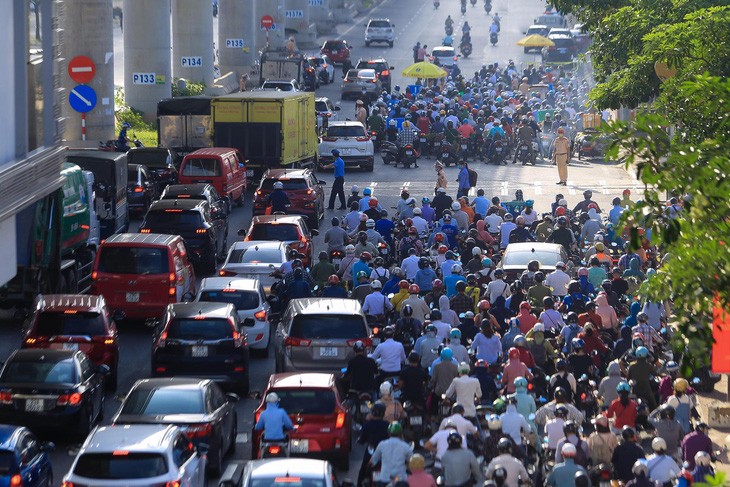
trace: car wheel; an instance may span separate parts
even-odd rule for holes
[[[214,455],[209,455],[207,467],[209,472],[215,477],[220,476],[223,468],[223,458],[224,454],[223,449],[223,442],[221,438],[218,443],[218,446]]]
[[[236,449],[236,441],[238,428],[237,421],[237,416],[234,412],[233,419],[233,426],[231,431],[230,442],[228,452],[230,454],[234,453]]]
[[[236,204],[240,207],[243,207],[244,205],[244,192],[242,189],[239,197],[235,200]]]
[[[365,47],[370,47],[370,42],[366,41],[365,42]]]
[[[374,170],[374,164],[371,164],[365,167],[365,171],[369,172],[373,172]]]
[[[393,41],[389,42],[389,47],[392,48],[394,47],[394,43],[392,42]]]
[[[333,74],[332,76],[328,76],[329,82],[330,84],[334,83],[335,79],[334,71],[333,70]]]

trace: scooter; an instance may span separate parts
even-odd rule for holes
[[[338,269],[344,254],[342,251],[338,250],[332,250],[330,253],[330,260],[335,267],[337,269]]]
[[[453,33],[453,27],[449,25],[446,25],[445,28],[445,33],[447,36],[451,36]]]
[[[110,139],[105,142],[101,141],[99,143],[99,150],[109,152],[127,152],[129,149],[121,145],[117,139]],[[134,139],[132,142],[135,147],[144,147],[144,144],[137,138],[136,134],[132,134]]]
[[[439,0],[434,0],[433,4],[435,9],[438,9],[440,5],[440,4]]]
[[[503,141],[498,140],[493,143],[493,146],[490,154],[489,163],[493,164],[498,165],[504,162],[505,154],[505,149]]]
[[[401,158],[401,161],[405,169],[409,169],[412,164],[415,165],[416,163],[417,154],[415,149],[412,144],[407,144],[403,149],[403,154]]]
[[[441,147],[441,161],[446,168],[451,164],[456,165],[458,161],[458,157],[454,148],[453,145],[444,140]]]
[[[472,47],[471,43],[467,43],[460,46],[462,57],[467,58],[472,52]]]
[[[384,164],[388,165],[392,162],[397,163],[398,159],[398,146],[393,142],[392,142],[386,140],[382,142],[380,149],[382,158]]]
[[[491,1],[487,0],[484,4],[484,9],[487,14],[490,14],[492,8]]]
[[[464,3],[462,3],[461,8],[461,13],[464,14],[466,13],[466,4]]]
[[[521,142],[517,149],[517,159],[524,165],[528,164],[533,162],[530,157],[530,148],[527,142]]]
[[[266,441],[262,439],[260,440],[258,456],[259,459],[281,457],[289,457],[289,436],[288,435],[282,440],[276,440]]]
[[[477,0],[470,0],[470,2],[472,6],[472,7],[476,6]]]
[[[380,149],[382,136],[376,131],[370,131],[369,133],[371,141],[373,142],[374,150],[377,151]]]
[[[498,41],[498,35],[496,32],[492,32],[490,35],[490,41],[492,45],[492,46],[496,46],[496,45]]]

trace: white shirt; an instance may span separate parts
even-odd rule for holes
[[[491,478],[497,466],[501,466],[506,470],[507,474],[505,485],[508,487],[519,487],[519,481],[520,477],[525,480],[528,478],[528,474],[523,464],[518,460],[509,454],[500,454],[489,463],[485,478]]]
[[[487,226],[487,231],[490,233],[498,233],[500,225],[503,223],[503,219],[499,215],[498,213],[493,213],[484,219]]]
[[[564,436],[563,428],[565,420],[561,418],[554,418],[548,422],[545,426],[545,434],[548,440],[548,449],[556,449],[558,443]]]
[[[502,429],[503,433],[510,435],[517,445],[522,445],[521,431],[529,432],[531,429],[525,418],[520,413],[516,411],[516,407],[510,404],[507,408],[507,412],[502,414],[500,418],[502,422]]]
[[[568,293],[567,289],[571,279],[569,275],[560,269],[557,269],[548,275],[545,281],[545,285],[552,288],[554,290],[552,292],[553,296],[566,296]]]
[[[391,311],[393,307],[390,301],[383,294],[377,291],[366,296],[362,308],[366,315],[375,316],[381,314],[385,314],[386,309]]]
[[[448,338],[449,333],[451,329],[451,325],[442,321],[438,320],[431,323],[437,328],[437,338],[442,340]]]
[[[381,359],[380,367],[382,371],[388,373],[393,372],[397,372],[401,370],[401,365],[406,362],[406,357],[403,346],[400,342],[397,342],[390,338],[380,344],[379,344],[369,357],[375,359]]]
[[[450,416],[443,419],[440,425],[439,430],[444,430],[447,422],[451,421],[455,425],[457,430],[461,435],[465,437],[469,433],[475,434],[477,430],[473,423],[464,417],[460,414],[454,414]]]
[[[382,267],[378,267],[371,272],[370,279],[372,281],[376,280],[382,277],[386,279],[390,279],[390,274],[389,270]]]
[[[427,441],[436,446],[436,457],[439,461],[448,448],[448,444],[447,440],[449,433],[453,430],[450,429],[446,430],[441,430],[436,433]],[[462,448],[467,449],[466,439],[462,434]]]
[[[490,304],[495,304],[494,303],[499,296],[504,296],[505,298],[510,295],[509,286],[507,283],[500,279],[491,282],[488,284],[486,294],[485,292],[485,297],[489,299]]]
[[[420,268],[418,266],[419,258],[417,255],[411,255],[404,259],[401,264],[401,268],[405,273],[406,279],[411,280],[415,279],[416,274]]]
[[[516,224],[511,221],[505,221],[500,227],[501,236],[501,240],[500,244],[502,248],[506,248],[509,243],[509,233],[516,228]]]
[[[454,379],[446,391],[446,396],[451,396],[456,393],[456,401],[464,407],[464,417],[476,417],[475,397],[480,399],[482,395],[481,387],[478,379],[466,375],[462,375]]]
[[[428,221],[420,216],[414,216],[412,219],[413,225],[417,230],[419,235],[428,235]]]
[[[671,481],[677,478],[680,472],[679,467],[674,459],[666,454],[662,455],[652,454],[647,460],[648,477],[652,480],[661,484]]]
[[[545,332],[552,328],[556,331],[560,331],[565,325],[561,314],[557,310],[551,309],[547,309],[540,314],[539,321],[545,325]]]

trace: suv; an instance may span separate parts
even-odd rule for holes
[[[289,247],[303,255],[302,260],[305,267],[311,267],[313,263],[313,256],[314,244],[311,237],[319,234],[318,230],[309,228],[304,217],[297,215],[262,215],[253,217],[248,230],[244,229],[239,230],[238,235],[245,237],[243,241],[279,241],[287,243]]]
[[[151,355],[151,372],[153,377],[189,376],[207,378],[233,385],[244,396],[248,394],[249,386],[249,350],[246,334],[241,325],[235,306],[229,303],[203,302],[170,304],[164,313],[160,324],[155,331]]]
[[[127,153],[128,164],[143,164],[158,176],[160,184],[164,186],[171,184],[177,184],[178,176],[176,165],[182,162],[182,156],[178,156],[177,152],[171,148],[159,147],[133,147]]]
[[[567,26],[567,22],[563,16],[557,13],[547,13],[541,15],[534,20],[534,24],[546,25],[549,28],[559,28]]]
[[[323,43],[319,53],[327,55],[334,64],[350,63],[350,50],[352,47],[344,40],[328,40]]]
[[[431,56],[433,59],[432,61],[442,67],[448,70],[452,68],[456,64],[457,56],[455,49],[451,46],[437,46],[432,49]]]
[[[62,483],[64,487],[82,486],[89,487],[110,487],[177,486],[202,487],[206,485],[206,448],[199,447],[195,448],[179,427],[171,425],[139,425],[106,426],[95,429],[88,437],[80,449]]]
[[[24,325],[22,332],[22,348],[82,350],[96,366],[104,364],[110,368],[110,374],[105,381],[108,389],[115,390],[117,385],[119,348],[117,338],[117,328],[103,296],[91,295],[42,295],[38,294],[32,306],[32,315]]]
[[[394,24],[391,24],[389,19],[370,19],[366,25],[365,40],[365,46],[369,47],[371,43],[378,42],[386,42],[392,48],[394,44],[394,29],[393,31]]]
[[[373,100],[377,99],[383,89],[383,85],[374,69],[349,69],[343,80],[341,91],[341,99],[344,100],[348,97],[354,95],[355,98],[362,98],[366,96]]]
[[[578,53],[577,46],[575,41],[571,34],[551,34],[547,37],[555,44],[552,46],[543,47],[542,51],[543,63],[571,63],[573,59]]]
[[[177,199],[175,200],[163,200],[155,202],[148,211],[140,227],[140,233],[154,233],[179,235],[184,238],[186,246],[205,266],[208,272],[215,272],[218,260],[225,258],[227,250],[228,216],[223,211],[213,212],[207,201]]]
[[[231,203],[229,198],[225,196],[221,197],[217,191],[212,185],[205,183],[195,183],[197,184],[177,185],[169,185],[165,188],[160,196],[160,200],[181,199],[204,200],[208,201],[213,212],[222,211],[226,213],[230,213],[231,207]]]
[[[368,60],[364,60],[361,58],[358,62],[356,69],[374,69],[382,84],[383,91],[391,92],[391,74],[390,70],[394,69],[385,59],[381,58]]]
[[[330,122],[326,131],[322,136],[319,146],[320,160],[323,166],[333,161],[332,149],[338,149],[345,165],[351,167],[356,166],[367,171],[373,172],[374,166],[374,145],[361,122],[347,121]]]
[[[372,345],[365,315],[358,300],[335,298],[302,298],[290,300],[289,304],[282,316],[275,344],[275,358],[276,372],[301,371],[319,371],[340,374],[343,367],[347,367],[350,360],[354,355],[353,346],[357,341],[361,341],[368,347]]]
[[[308,217],[309,228],[318,228],[320,220],[324,218],[325,202],[324,192],[322,188],[324,181],[319,181],[310,169],[268,169],[263,175],[259,186],[254,195],[253,215],[264,215],[269,204],[267,199],[276,182],[281,182],[291,204],[287,210],[287,214],[300,214]]]
[[[261,89],[265,91],[302,91],[302,90],[299,84],[296,80],[293,79],[288,81],[284,80],[267,80],[262,84]]]
[[[527,31],[524,32],[525,36],[535,35],[539,35],[544,37],[548,37],[547,36],[550,30],[548,26],[540,24],[534,24],[529,27]],[[534,49],[541,50],[541,47],[524,47],[524,53],[527,53]]]

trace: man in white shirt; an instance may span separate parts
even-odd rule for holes
[[[500,415],[500,418],[502,422],[502,430],[504,434],[510,435],[517,445],[522,445],[522,432],[528,433],[531,431],[531,427],[525,418],[517,410],[515,404],[509,404],[507,407],[506,412]]]
[[[419,263],[419,258],[417,255],[417,249],[411,248],[409,251],[409,256],[403,260],[400,266],[405,275],[407,280],[412,281],[415,279],[416,274],[419,270],[418,261]]]
[[[509,236],[512,231],[517,227],[513,220],[515,219],[511,213],[507,213],[505,216],[505,221],[500,226],[500,248],[505,249],[509,243]]]
[[[548,275],[545,281],[545,286],[552,288],[552,295],[561,298],[568,294],[568,286],[571,280],[570,276],[565,272],[566,264],[561,261],[556,264],[556,270]]]
[[[380,359],[381,379],[391,376],[400,374],[402,364],[406,363],[406,357],[403,345],[399,342],[393,340],[394,330],[393,326],[387,326],[384,331],[386,340],[378,345],[369,357],[376,360]]]
[[[371,284],[372,293],[366,296],[362,308],[366,315],[375,317],[379,315],[383,315],[392,310],[393,306],[388,298],[381,293],[382,285],[379,280],[373,280]]]
[[[412,217],[413,225],[417,230],[419,236],[425,235],[429,235],[429,228],[428,221],[421,217],[422,213],[421,208],[414,208],[413,212],[414,216]]]
[[[452,415],[443,419],[440,425],[439,430],[445,430],[449,422],[453,423],[460,435],[464,437],[469,433],[478,436],[478,432],[473,423],[464,417],[464,408],[461,404],[457,403],[452,406]]]
[[[453,430],[458,430],[455,424],[447,421],[445,425],[445,429],[437,431],[424,445],[425,449],[432,452],[435,452],[436,458],[439,462],[443,454],[448,448],[447,440],[449,433]],[[462,448],[467,448],[466,439],[462,434]]]
[[[503,269],[496,269],[494,272],[494,280],[488,284],[484,297],[489,300],[490,304],[493,304],[499,296],[509,297],[510,295],[509,285],[503,281],[504,272]]]
[[[488,478],[493,478],[494,471],[498,466],[504,468],[507,474],[505,484],[506,487],[520,487],[520,479],[528,479],[529,476],[522,462],[512,456],[512,443],[506,438],[502,438],[498,443],[498,449],[501,454],[491,459],[484,477]]]
[[[495,206],[489,210],[490,214],[484,219],[487,226],[487,231],[492,234],[497,234],[499,231],[499,229],[503,222],[503,220],[500,216],[498,211]]]
[[[444,340],[448,338],[451,328],[451,324],[441,321],[442,317],[441,311],[437,309],[433,309],[430,314],[431,323],[436,327],[437,331],[436,337],[441,340]]]
[[[476,417],[475,397],[478,401],[482,396],[482,392],[478,378],[469,377],[470,368],[468,363],[462,362],[458,368],[460,376],[454,379],[445,393],[448,398],[455,394],[457,402],[461,404],[464,408],[464,417]]]

